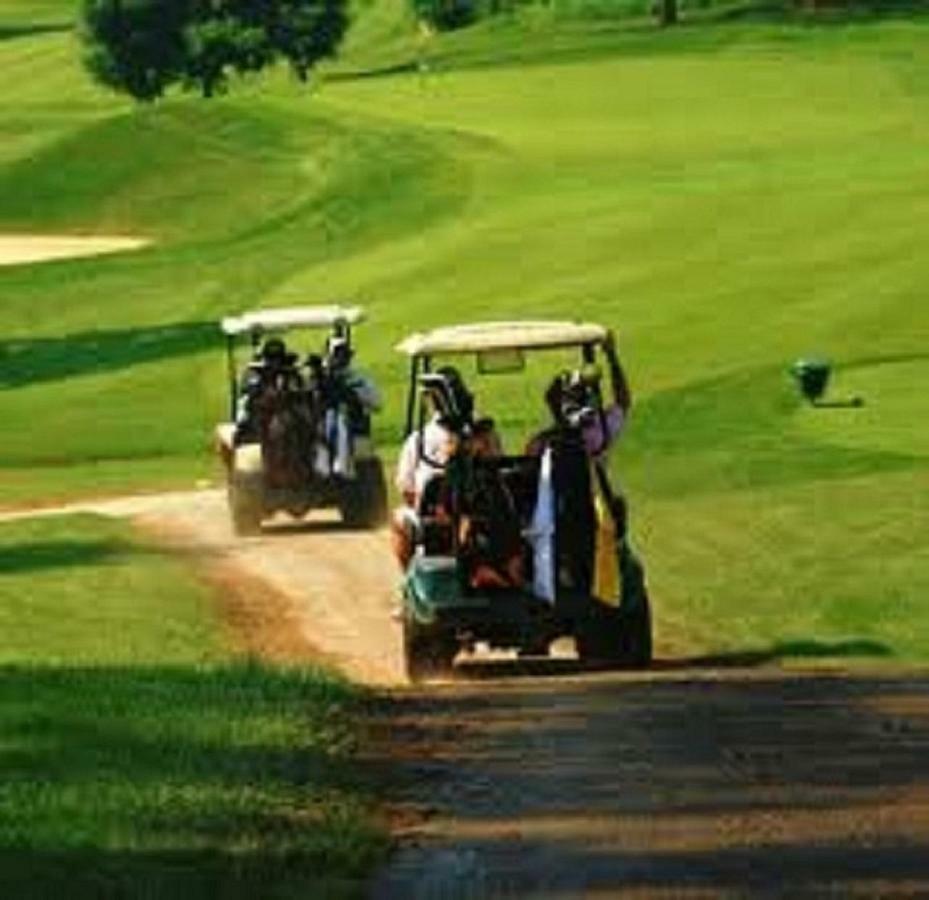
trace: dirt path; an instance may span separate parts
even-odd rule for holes
[[[645,677],[610,675],[500,680],[409,693],[396,699],[382,725],[385,743],[395,748],[404,777],[398,821],[411,821],[398,853],[370,890],[374,900],[440,900],[512,898],[900,896],[929,896],[929,678],[819,676],[732,672],[682,671]]]
[[[234,539],[230,532],[222,491],[202,491],[77,504],[40,514],[86,511],[129,517],[204,562],[246,631],[255,621],[255,651],[283,656],[311,645],[361,681],[387,687],[370,754],[401,781],[393,803],[399,850],[370,888],[374,900],[486,900],[490,898],[549,898],[775,896],[929,896],[929,675],[786,673],[776,668],[724,668],[669,662],[648,675],[582,673],[568,657],[532,664],[474,659],[461,669],[461,682],[415,690],[402,686],[399,634],[389,615],[396,575],[383,533],[350,533],[321,518],[303,527],[279,524],[258,539]],[[268,643],[265,624],[278,618]]]

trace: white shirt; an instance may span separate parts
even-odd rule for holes
[[[420,456],[419,447],[420,432],[416,430],[408,435],[401,449],[398,461],[395,482],[398,489],[402,494],[413,494],[418,500],[428,482],[441,471]],[[454,443],[454,435],[440,423],[437,416],[433,416],[422,431],[422,456],[444,465],[450,459]]]

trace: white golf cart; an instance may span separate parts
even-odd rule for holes
[[[406,516],[410,553],[403,589],[403,634],[407,672],[412,681],[448,672],[458,652],[481,643],[519,651],[521,655],[547,654],[550,643],[562,636],[574,636],[580,660],[630,667],[648,666],[652,651],[651,618],[643,567],[627,541],[625,500],[612,490],[600,447],[591,448],[588,439],[591,423],[607,436],[606,409],[600,394],[598,362],[604,359],[614,373],[618,368],[611,332],[599,324],[556,321],[516,321],[446,327],[410,336],[396,347],[410,358],[406,440],[415,442],[421,488]],[[508,396],[507,415],[520,417],[515,398],[526,377],[526,354],[548,354],[543,365],[550,379],[555,356],[570,359],[571,372],[586,373],[549,427],[521,444],[518,453],[501,453],[493,422],[474,418],[473,400],[458,369],[446,363],[475,358],[475,375],[488,377],[484,398]],[[509,373],[517,383],[494,390],[493,379]],[[544,416],[543,384],[529,394]]]
[[[372,527],[382,524],[387,514],[387,494],[382,465],[375,453],[371,433],[371,415],[380,406],[375,387],[351,366],[353,329],[365,318],[360,308],[331,305],[260,310],[222,319],[221,328],[226,337],[231,420],[216,426],[216,445],[227,474],[229,507],[234,529],[239,536],[259,533],[263,520],[281,510],[299,519],[313,508],[336,506],[349,527]],[[302,357],[286,346],[283,335],[298,330],[326,331],[325,350],[304,348]],[[236,351],[240,342],[250,345],[250,359],[240,372]]]

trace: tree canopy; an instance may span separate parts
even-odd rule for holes
[[[146,102],[160,98],[171,84],[179,84],[209,97],[226,87],[230,73],[258,72],[283,57],[300,79],[306,80],[313,65],[323,58],[334,55],[348,25],[347,0],[83,0],[83,35],[87,48],[86,65],[99,82]]]

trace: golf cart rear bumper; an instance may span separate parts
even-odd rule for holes
[[[593,600],[589,597],[560,599],[554,604],[523,590],[467,589],[453,558],[428,557],[412,561],[404,587],[404,595],[408,615],[419,625],[457,634],[477,641],[486,640],[499,645],[520,644],[528,635],[543,632],[556,636],[573,634],[576,622],[588,615]]]

